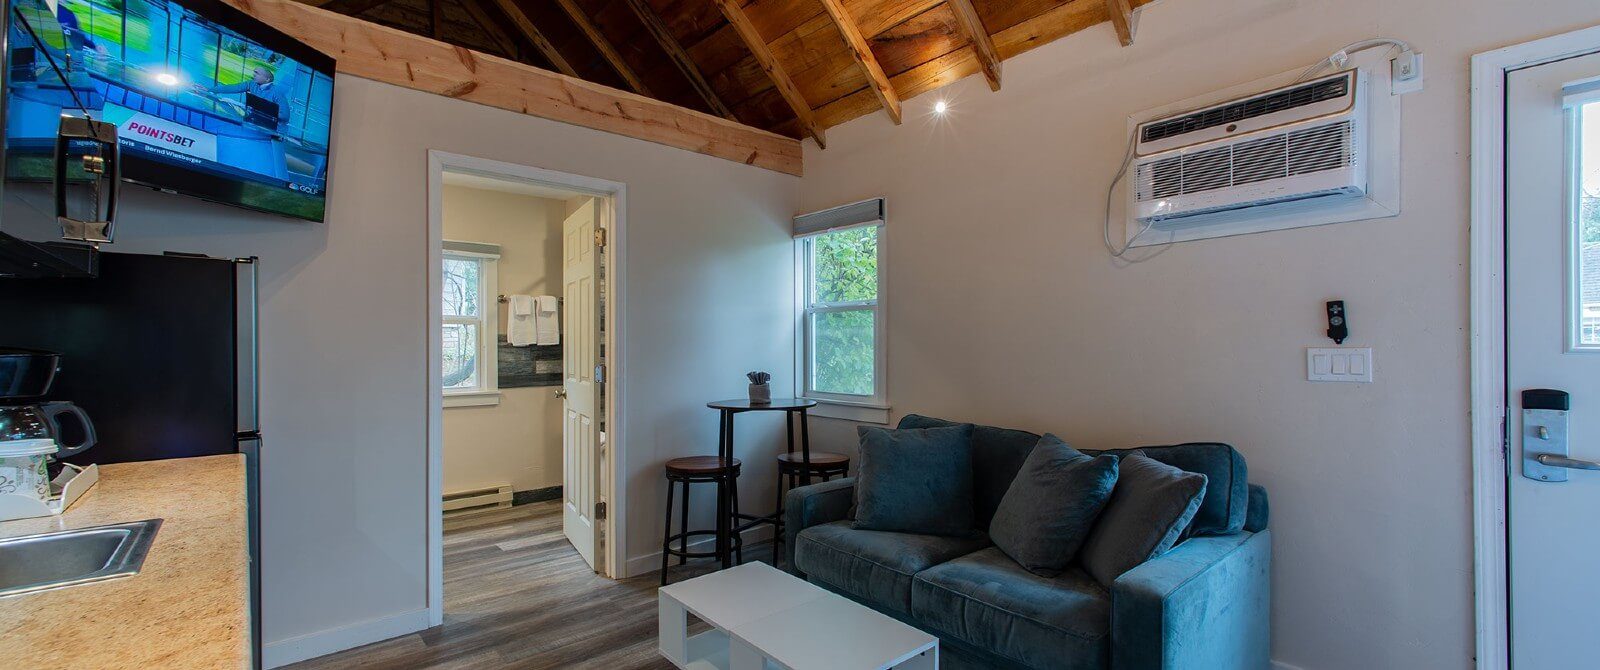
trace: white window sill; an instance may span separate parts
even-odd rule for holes
[[[819,398],[812,398],[818,402],[817,406],[810,410],[811,415],[821,417],[884,425],[889,423],[890,406],[886,405],[880,405],[869,403],[853,402]]]
[[[443,407],[447,408],[456,407],[485,406],[492,406],[500,404],[502,394],[498,391],[480,391],[478,392],[446,393],[443,398]]]

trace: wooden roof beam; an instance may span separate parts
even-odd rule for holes
[[[320,5],[322,9],[346,15],[354,16],[389,2],[391,0],[330,0]]]
[[[492,0],[505,13],[519,33],[553,64],[559,72],[568,76],[581,78],[570,64],[558,51],[550,40],[546,38],[528,16],[514,0]]]
[[[1129,0],[1105,0],[1106,9],[1121,44],[1125,47],[1133,44],[1138,21],[1138,15],[1132,7]]]
[[[472,19],[497,46],[510,58],[514,60],[518,58],[517,42],[501,28],[499,22],[495,21],[481,4],[479,0],[461,0],[461,4]]]
[[[641,95],[652,96],[649,89],[642,80],[622,58],[620,54],[578,4],[575,0],[557,0],[563,10],[608,63],[626,83],[632,91]]]
[[[899,125],[902,121],[902,116],[900,100],[888,77],[870,48],[870,44],[863,35],[857,24],[848,13],[840,0],[820,0],[849,47],[852,56],[862,70],[871,89],[894,124]]]
[[[729,120],[738,121],[736,116],[720,97],[682,45],[672,33],[658,13],[648,4],[647,0],[625,0],[629,7],[673,63],[714,113]]]
[[[967,36],[973,48],[979,65],[992,91],[999,91],[1001,86],[1001,62],[991,36],[988,32],[970,0],[948,0],[949,5],[953,11],[958,23]]]
[[[713,0],[765,72],[785,101],[794,113],[801,128],[816,141],[819,147],[825,148],[824,130],[817,121],[814,112],[784,68],[742,9],[738,0]]]

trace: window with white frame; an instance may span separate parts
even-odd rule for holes
[[[884,218],[881,198],[796,218],[797,268],[800,274],[799,307],[799,389],[802,395],[828,404],[882,410],[887,408],[884,304],[882,298]],[[886,412],[844,413],[845,418],[887,421]],[[818,412],[826,416],[841,416],[824,408]]]
[[[498,334],[498,318],[496,280],[499,248],[495,245],[446,241],[443,253],[442,282],[442,371],[441,382],[448,406],[472,404],[493,404],[497,397],[496,353]]]

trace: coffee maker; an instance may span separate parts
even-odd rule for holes
[[[74,403],[62,401],[45,401],[60,365],[61,354],[42,350],[0,346],[0,442],[48,439],[60,446],[54,457],[63,458],[81,453],[94,446],[97,440],[94,427],[87,414]]]

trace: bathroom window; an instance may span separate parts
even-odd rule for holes
[[[446,242],[443,254],[442,281],[442,384],[446,406],[498,404],[496,353],[498,341],[498,308],[496,286],[498,246],[474,243]]]
[[[885,377],[885,323],[882,297],[884,220],[882,200],[873,200],[796,218],[797,270],[799,274],[799,389],[802,395],[822,402],[817,414],[879,423],[887,420]]]

